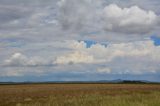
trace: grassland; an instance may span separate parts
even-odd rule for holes
[[[28,84],[24,85],[0,85],[0,106],[160,106],[160,85],[158,84]]]

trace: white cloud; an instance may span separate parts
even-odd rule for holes
[[[148,33],[152,31],[156,28],[159,18],[155,13],[154,11],[141,9],[141,8],[137,6],[137,5],[126,8],[122,8],[116,4],[112,4],[104,6],[102,4],[104,3],[101,1],[98,2],[94,0],[80,0],[82,1],[76,0],[62,0],[58,3],[59,5],[59,22],[65,30],[75,32],[92,32],[97,31],[99,32],[108,31],[116,33],[133,34],[144,34]]]
[[[105,73],[110,74],[111,73],[111,69],[107,67],[101,67],[103,68],[98,68],[97,71],[99,73]]]
[[[61,41],[57,43],[57,41],[55,44],[53,43],[53,48],[54,46],[55,45],[57,47],[52,49],[56,49],[59,47],[61,48],[62,46],[60,45],[64,45],[64,50],[60,51],[59,52],[58,54],[54,54],[54,56],[48,56],[49,58],[42,57],[36,56],[29,57],[24,55],[21,53],[14,53],[10,58],[5,60],[5,65],[18,66],[37,66],[46,65],[63,64],[76,63],[74,64],[83,63],[99,63],[110,62],[115,59],[121,57],[142,57],[146,56],[146,57],[154,60],[155,61],[159,59],[160,59],[159,53],[160,51],[160,47],[158,46],[154,46],[153,41],[148,40],[144,41],[138,41],[126,43],[111,43],[106,46],[102,44],[98,43],[97,43],[93,45],[89,48],[87,48],[87,44],[83,41],[77,41],[73,40],[71,41],[67,41],[63,42]]]
[[[94,57],[94,61],[93,63],[101,64],[103,66],[96,66],[98,67],[97,70],[98,72],[102,72],[104,71],[116,74],[135,74],[152,73],[159,72],[158,69],[159,69],[160,59],[159,52],[160,54],[160,46],[155,46],[151,40],[147,40],[145,41],[138,41],[126,43],[108,44],[109,45],[105,46],[99,43],[93,45],[89,48],[86,48],[86,47],[83,41],[81,42],[73,43],[77,45],[79,45],[72,49],[75,51],[82,51],[88,53]],[[105,66],[107,67],[106,71],[104,67]],[[113,71],[108,71],[108,69],[112,70]]]
[[[4,65],[5,66],[13,66],[17,67],[21,66],[19,67],[24,66],[38,66],[49,65],[49,61],[48,63],[49,60],[45,60],[38,57],[32,57],[30,58],[26,56],[21,53],[14,53],[10,58],[5,60]]]
[[[13,54],[10,58],[6,59],[4,63],[4,66],[11,67],[17,67],[21,68],[22,67],[31,68],[36,66],[37,67],[43,67],[52,66],[53,70],[59,71],[70,70],[66,68],[68,67],[71,69],[77,71],[76,67],[79,67],[78,71],[79,70],[83,70],[84,72],[89,70],[93,70],[93,72],[106,73],[122,74],[126,73],[133,74],[139,74],[148,73],[146,72],[154,73],[158,72],[160,61],[160,55],[159,57],[160,50],[160,46],[155,46],[151,40],[142,41],[138,41],[125,43],[111,43],[107,45],[106,46],[100,43],[97,43],[93,45],[89,48],[86,47],[87,44],[83,41],[77,41],[71,40],[73,41],[65,41],[63,42],[61,41],[53,43],[53,47],[56,45],[56,48],[52,48],[53,49],[64,46],[63,50],[56,54],[52,53],[54,54],[53,59],[51,55],[47,57],[45,56],[39,57],[41,56],[27,56],[21,53],[17,53]],[[40,72],[43,73],[44,71]],[[95,68],[90,68],[93,67]]]
[[[62,56],[57,57],[57,59],[55,61],[56,64],[73,64],[76,63],[74,64],[79,63],[93,63],[95,61],[93,56],[88,54],[84,52],[75,51],[75,52]]]
[[[9,59],[5,60],[5,65],[10,65],[17,66],[22,65],[26,65],[28,60],[27,57],[20,53],[16,53],[12,55]]]
[[[70,46],[73,50],[78,51],[82,51],[90,54],[94,56],[96,62],[96,58],[98,60],[101,60],[101,62],[105,62],[103,61],[109,62],[118,57],[123,57],[128,56],[132,57],[137,56],[146,56],[150,55],[151,56],[152,54],[152,57],[157,56],[159,56],[155,53],[159,51],[159,48],[155,46],[154,47],[153,41],[148,40],[146,41],[138,41],[126,43],[113,43],[109,44],[106,46],[102,44],[98,43],[93,45],[89,48],[87,48],[85,43],[82,40],[81,42],[75,41],[72,46]]]
[[[105,29],[108,30],[115,32],[132,33],[143,33],[150,32],[156,25],[158,20],[158,16],[152,11],[147,11],[142,9],[137,6],[132,6],[129,8],[122,8],[115,4],[110,4],[110,5],[105,7],[103,11],[104,15],[105,25]]]

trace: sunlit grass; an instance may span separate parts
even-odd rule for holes
[[[156,84],[155,85],[149,84],[44,84],[36,85],[32,84],[34,85],[12,85],[0,86],[0,106],[160,106],[160,85]]]
[[[129,95],[114,95],[116,96],[110,95],[106,95],[96,94],[84,95],[84,94],[77,97],[66,97],[60,96],[54,97],[56,96],[51,96],[44,102],[33,102],[21,104],[16,105],[19,106],[160,106],[160,92],[154,92],[153,90],[153,92],[149,94],[145,94],[137,93]]]

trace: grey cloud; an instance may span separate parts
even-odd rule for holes
[[[98,31],[102,32],[105,30],[117,33],[121,32],[125,34],[137,34],[135,33],[141,34],[145,34],[148,32],[152,31],[155,27],[158,20],[158,16],[152,11],[144,10],[140,8],[137,6],[132,6],[128,8],[122,8],[120,7],[116,4],[102,6],[102,3],[96,3],[96,1],[92,0],[84,0],[80,1],[76,0],[62,0],[59,4],[60,10],[59,21],[64,29],[74,31],[78,31],[78,32],[86,30],[91,32]]]
[[[0,27],[4,30],[9,30],[14,31],[11,29],[14,29],[16,31],[20,29],[22,30],[27,28],[31,28],[31,29],[35,27],[39,27],[40,25],[44,23],[45,25],[45,19],[46,21],[49,16],[52,16],[54,21],[54,16],[51,15],[55,14],[54,12],[53,10],[57,7],[55,6],[56,2],[56,1],[49,0],[44,2],[45,1],[38,0],[32,1],[28,1],[10,0],[5,1],[1,0],[0,3],[0,22],[3,23]]]
[[[13,25],[11,24],[15,25],[19,23],[18,22],[22,20],[24,18],[29,17],[30,12],[27,10],[21,7],[22,8],[17,7],[13,6],[15,7],[6,7],[0,6],[0,18],[1,26],[0,24],[1,31],[3,28],[3,30],[7,29]],[[23,24],[23,23],[24,22],[20,23]]]
[[[153,34],[157,34],[157,36],[160,36],[159,28],[160,29],[158,21],[153,21],[158,24],[144,25],[140,24],[134,24],[134,27],[130,24],[123,27],[117,27],[117,24],[114,24],[112,30],[106,29],[106,24],[111,23],[112,25],[113,21],[112,19],[109,23],[104,17],[103,11],[105,7],[111,4],[117,4],[121,9],[126,8],[130,9],[130,7],[135,5],[142,10],[148,12],[150,10],[154,12],[159,20],[160,11],[159,0],[92,0],[0,0],[0,52],[0,67],[2,70],[0,74],[4,76],[13,76],[29,75],[29,73],[33,73],[37,75],[41,73],[49,74],[47,70],[59,72],[59,71],[72,70],[73,73],[77,69],[79,69],[77,73],[81,72],[85,73],[86,71],[91,73],[95,73],[99,69],[102,74],[113,73],[129,73],[126,69],[131,70],[130,73],[134,73],[134,70],[145,72],[159,72],[159,49],[158,47],[153,50],[155,52],[151,52],[151,48],[147,47],[143,40],[149,37]],[[112,43],[109,49],[101,46],[102,45],[91,47],[94,48],[89,54],[93,54],[95,60],[99,58],[109,58],[109,62],[96,63],[92,64],[68,64],[64,65],[60,64],[52,67],[56,57],[66,57],[67,54],[73,53],[78,50],[78,52],[82,51],[87,52],[91,49],[82,47],[81,49],[74,48],[78,45],[74,45],[74,41],[69,40],[85,40],[90,39],[99,41],[110,42]],[[143,55],[146,49],[149,53],[153,55],[154,60],[147,56],[138,56],[138,54]],[[16,53],[22,53],[18,58],[13,58],[12,55]],[[6,62],[6,67],[2,67],[4,60],[13,60],[7,63]],[[141,41],[145,45],[134,44],[135,41]],[[114,47],[114,50],[112,47],[115,42],[120,44],[115,44],[117,46],[123,46],[118,48]],[[131,46],[126,46],[129,44],[125,42],[131,42]],[[64,44],[63,40],[68,40],[68,42]],[[114,58],[107,57],[107,55],[113,56]],[[71,55],[71,57],[77,60],[78,59]],[[6,42],[3,40],[11,38]],[[16,39],[14,43],[12,39]],[[37,70],[41,70],[41,72],[37,72]],[[51,65],[50,69],[47,68]],[[112,51],[115,51],[114,55]],[[67,46],[72,45],[73,47]],[[71,58],[69,56],[67,59]],[[135,50],[128,49],[130,48]]]
[[[64,30],[70,30],[74,32],[79,32],[93,30],[95,26],[97,28],[97,21],[99,21],[99,13],[100,3],[96,0],[80,0],[82,1],[76,0],[60,0],[62,1],[58,2],[59,6],[59,15],[58,19]]]
[[[145,27],[141,26],[132,28],[132,25],[126,26],[122,28],[116,27],[112,30],[106,30],[107,18],[105,21],[103,18],[103,9],[107,6],[112,3],[118,4],[119,7],[124,8],[126,7],[129,8],[134,5],[137,5],[145,11],[150,11],[148,10],[155,11],[157,15],[158,13],[157,5],[155,8],[152,6],[158,2],[155,0],[153,3],[149,1],[145,2],[146,6],[141,2],[129,0],[120,2],[116,0],[112,1],[104,0],[100,1],[94,0],[80,0],[82,1],[76,0],[46,0],[48,1],[38,0],[33,1],[29,0],[25,1],[26,0],[0,0],[1,3],[0,8],[1,8],[0,13],[0,22],[2,23],[0,26],[0,36],[4,38],[13,36],[18,37],[20,36],[24,38],[32,39],[40,41],[44,39],[49,40],[54,40],[75,39],[79,39],[77,40],[84,39],[106,40],[113,41],[119,41],[135,40],[139,39],[140,40],[150,36],[153,32],[158,33],[159,26],[157,29],[154,29],[154,25],[150,27]],[[151,33],[146,34],[146,30]],[[152,8],[148,5],[151,4]],[[137,34],[134,32],[140,32]]]

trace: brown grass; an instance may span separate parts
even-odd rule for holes
[[[154,91],[156,91],[160,92],[160,85],[152,84],[29,84],[25,85],[0,85],[0,106],[13,106],[19,103],[28,103],[36,101],[44,103],[49,97],[53,96],[57,98],[62,98],[60,97],[67,98],[72,98],[88,95],[96,95],[107,96],[105,95],[116,96],[126,95],[137,94],[149,94]]]

